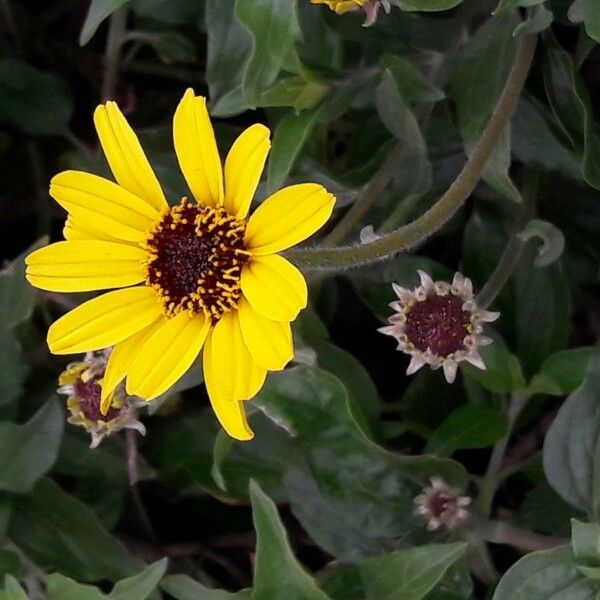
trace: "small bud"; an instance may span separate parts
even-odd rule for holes
[[[390,0],[310,0],[315,4],[326,4],[332,10],[339,14],[343,14],[350,11],[363,10],[367,16],[363,26],[368,27],[372,25],[376,22],[380,7],[382,7],[387,14],[391,10]]]
[[[110,350],[96,353],[87,353],[82,361],[70,364],[60,375],[58,392],[68,396],[67,407],[71,413],[68,422],[85,428],[91,436],[91,448],[96,448],[104,438],[124,429],[136,429],[140,434],[145,435],[145,426],[138,421],[133,397],[126,394],[124,385],[120,384],[112,394],[110,407],[104,416],[101,412],[100,407],[102,383]]]
[[[467,496],[460,496],[457,491],[449,488],[441,477],[431,477],[431,486],[425,487],[422,493],[414,498],[415,514],[421,516],[426,520],[428,531],[434,531],[443,526],[450,530],[455,529],[467,519],[469,514],[465,507],[470,506],[472,499]]]
[[[392,284],[398,299],[389,305],[396,311],[388,320],[389,325],[378,330],[383,333],[395,337],[398,342],[397,349],[411,356],[411,360],[406,373],[413,374],[426,364],[435,370],[441,367],[448,382],[452,383],[455,379],[459,362],[466,361],[484,371],[486,367],[479,352],[480,347],[490,344],[492,340],[482,334],[482,323],[495,321],[500,313],[479,309],[475,301],[471,281],[460,273],[456,273],[451,283],[443,281],[433,281],[427,273],[419,271],[421,285],[411,290]]]

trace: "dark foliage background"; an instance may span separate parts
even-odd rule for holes
[[[600,356],[596,345],[600,330],[599,266],[600,246],[600,4],[595,0],[396,0],[372,28],[363,28],[360,10],[343,16],[304,0],[0,0],[0,251],[6,267],[0,274],[0,576],[0,599],[110,600],[167,599],[340,600],[593,599],[600,593]],[[252,405],[253,442],[235,442],[220,431],[199,378],[187,377],[141,416],[148,430],[134,456],[124,437],[113,436],[92,452],[84,430],[65,424],[64,398],[56,394],[57,378],[68,360],[48,354],[44,338],[49,323],[84,298],[37,292],[24,281],[23,257],[31,247],[60,239],[65,214],[47,195],[50,176],[68,167],[110,176],[93,129],[92,112],[104,97],[115,98],[136,130],[171,202],[187,193],[172,150],[170,119],[186,86],[208,96],[222,155],[245,125],[261,121],[272,129],[273,148],[257,200],[288,183],[317,180],[337,195],[337,211],[322,236],[328,244],[355,243],[408,224],[430,207],[455,179],[493,112],[524,35],[539,37],[530,74],[511,121],[488,162],[478,187],[454,217],[414,250],[352,270],[308,271],[311,303],[294,325],[297,347],[295,366],[272,376]],[[482,289],[518,233],[522,251],[492,308],[503,315],[488,332],[496,342],[484,350],[487,371],[463,367],[455,384],[448,385],[439,371],[406,376],[407,357],[377,331],[389,314],[392,281],[411,287],[417,284],[417,268],[447,280],[459,269]],[[459,493],[474,497],[469,521],[456,530],[427,531],[412,502],[433,477],[441,477]],[[340,226],[340,219],[359,201],[367,214]]]

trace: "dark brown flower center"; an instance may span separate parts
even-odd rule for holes
[[[147,241],[147,248],[150,253],[147,271],[147,284],[156,289],[162,300],[165,314],[171,316],[188,309],[193,313],[202,313],[214,321],[218,320],[224,313],[237,308],[241,296],[240,283],[241,269],[248,262],[249,254],[244,245],[245,222],[229,215],[223,208],[201,207],[184,200],[164,216]]]
[[[443,493],[437,493],[431,498],[430,505],[430,510],[433,516],[439,518],[449,509],[451,505],[455,503],[455,499],[451,498],[447,495]]]
[[[419,350],[425,351],[429,348],[433,354],[444,357],[464,348],[464,339],[468,334],[468,327],[470,323],[470,313],[462,309],[463,302],[459,297],[449,294],[445,296],[431,295],[424,300],[417,302],[411,306],[406,315],[405,333],[409,341]]]
[[[78,401],[79,408],[85,417],[89,420],[94,422],[103,421],[107,422],[117,417],[121,411],[118,408],[110,407],[106,415],[103,415],[100,410],[101,396],[101,386],[97,383],[97,379],[92,379],[86,382],[78,378],[74,384],[74,395]]]

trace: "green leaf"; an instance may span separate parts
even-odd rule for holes
[[[549,28],[553,22],[554,16],[552,12],[543,6],[537,6],[532,8],[528,16],[527,20],[517,26],[514,31],[513,36],[517,37],[523,35],[530,35],[537,34]]]
[[[535,375],[528,387],[529,393],[539,393],[555,395],[561,395],[568,394],[576,390],[583,383],[589,361],[594,357],[600,356],[600,347],[580,347],[555,353],[543,362],[539,373]]]
[[[5,592],[5,596],[4,600],[28,600],[27,596],[17,580],[10,575],[6,575],[4,582]]]
[[[545,33],[544,38],[545,57],[544,66],[544,83],[549,103],[564,131],[571,141],[575,149],[583,155],[583,174],[587,182],[595,188],[600,190],[600,129],[598,124],[595,120],[588,92],[582,80],[570,55],[562,49],[550,33]]]
[[[421,600],[438,584],[446,572],[466,551],[468,545],[461,543],[432,545],[402,550],[363,561],[357,565],[363,584],[367,600]]]
[[[425,449],[425,454],[434,454],[440,456],[449,456],[458,449],[484,448],[492,445],[506,434],[507,426],[507,420],[503,411],[481,405],[466,405],[455,410],[440,426],[431,436]]]
[[[518,358],[508,350],[500,338],[496,338],[492,344],[479,350],[486,366],[484,371],[464,363],[461,368],[466,375],[476,380],[484,387],[490,391],[497,393],[508,393],[521,390],[525,387],[525,381]]]
[[[450,95],[456,104],[459,128],[464,142],[466,153],[470,154],[490,118],[493,109],[503,89],[516,53],[517,42],[513,36],[516,21],[513,14],[501,14],[485,22],[467,44],[462,52],[450,84]],[[500,193],[512,200],[519,201],[520,195],[509,178],[508,171],[510,164],[510,136],[508,127],[500,138],[483,172],[483,180]]]
[[[243,95],[241,87],[245,64],[251,51],[252,39],[246,28],[238,21],[235,15],[235,0],[206,0],[206,9],[205,16],[207,35],[207,57],[206,78],[210,93],[210,97],[213,105],[212,114],[216,116],[227,116],[240,113],[247,109],[248,105]]]
[[[222,590],[208,588],[189,577],[185,575],[172,575],[164,578],[159,585],[162,589],[177,600],[251,600],[251,590],[242,590],[236,593],[229,592]]]
[[[312,80],[308,81],[302,77],[296,76],[292,76],[280,80],[268,89],[264,91],[260,99],[260,106],[269,107],[288,106],[293,108],[297,111],[309,110],[315,108],[326,96],[329,88],[327,84],[319,81]]]
[[[252,594],[252,600],[327,600],[328,596],[320,590],[312,577],[306,572],[293,555],[286,532],[281,522],[275,505],[269,497],[262,491],[257,483],[253,481],[250,484],[250,495],[252,503],[253,519],[257,536],[255,573],[254,578],[254,590]]]
[[[594,0],[583,0],[584,21],[587,34],[596,41],[600,43],[600,5]]]
[[[299,114],[290,113],[281,119],[277,125],[274,132],[267,173],[267,185],[268,193],[273,193],[282,187],[292,169],[297,158],[318,120],[319,110],[312,111],[304,111]]]
[[[580,600],[596,600],[597,595],[600,591],[600,583],[585,578],[579,570],[577,562],[570,547],[564,546],[547,551],[535,552],[527,555],[510,568],[502,578],[491,600],[547,600],[552,597],[568,599],[573,598]]]
[[[283,66],[288,54],[293,50],[294,42],[299,39],[300,29],[297,18],[296,3],[292,0],[256,0],[249,2],[237,0],[235,13],[240,23],[246,27],[252,36],[252,47],[242,80],[242,88],[245,99],[252,106],[258,105],[263,91],[274,83]]]
[[[504,10],[512,9],[518,7],[530,7],[542,4],[546,0],[500,0],[499,4],[493,13],[495,15]]]
[[[452,461],[425,456],[413,457],[392,454],[374,444],[365,434],[352,415],[347,393],[337,378],[317,368],[301,367],[271,376],[254,403],[278,424],[293,435],[293,441],[303,453],[311,472],[297,468],[288,470],[284,482],[290,498],[292,510],[312,538],[323,548],[335,556],[349,560],[355,560],[384,550],[384,540],[397,538],[422,525],[413,514],[413,499],[434,475],[438,475],[460,490],[464,488],[466,474],[461,466]]]
[[[49,401],[27,423],[20,425],[8,422],[0,422],[0,490],[18,493],[27,493],[31,491],[34,485],[52,466],[56,459],[63,429],[64,417],[61,409],[55,401]]]
[[[93,586],[83,585],[58,573],[53,574],[48,577],[48,600],[146,600],[155,589],[167,568],[168,560],[164,558],[143,570],[139,574],[119,582],[114,587],[113,591],[109,594],[105,594]]]
[[[129,554],[122,545],[103,528],[94,512],[87,506],[65,492],[54,481],[44,478],[37,483],[30,495],[23,498],[14,505],[8,533],[11,540],[25,552],[29,558],[41,567],[53,570],[57,570],[78,581],[96,581],[104,579],[115,581],[139,572],[143,566],[140,561]]]
[[[108,18],[111,14],[126,4],[130,0],[91,0],[85,20],[80,34],[79,41],[80,45],[82,46],[88,43],[104,20]]]
[[[576,558],[583,561],[595,563],[597,566],[600,562],[600,524],[596,523],[585,523],[572,518],[571,522],[572,526],[572,544],[573,552]]]
[[[400,94],[406,103],[412,106],[425,102],[437,102],[444,99],[445,95],[443,91],[428,81],[415,66],[403,57],[387,54],[382,57],[380,62],[381,66],[391,74],[394,80]]]
[[[587,374],[582,386],[568,397],[560,409],[546,436],[543,459],[547,479],[559,495],[572,505],[592,515],[597,515],[600,508],[600,358],[595,358],[590,361]]]
[[[70,121],[73,111],[73,102],[71,93],[64,81],[55,75],[43,72],[22,61],[10,59],[0,59],[0,120],[8,123],[27,134],[40,136],[49,135],[60,135],[68,131]]]
[[[459,5],[463,0],[393,0],[394,3],[402,9],[408,11],[441,11],[449,9]]]

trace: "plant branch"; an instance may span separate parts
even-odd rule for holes
[[[514,111],[531,67],[536,45],[536,36],[527,36],[523,38],[510,73],[500,98],[484,131],[462,170],[448,190],[431,208],[415,221],[374,241],[354,247],[307,249],[291,250],[286,256],[301,267],[320,269],[343,268],[354,267],[377,261],[393,254],[413,247],[437,231],[455,214],[472,192],[480,179],[483,170],[501,134],[508,123]]]
[[[121,48],[126,38],[127,28],[127,17],[128,11],[126,7],[122,7],[111,14],[104,58],[104,75],[102,85],[101,95],[103,103],[114,98],[115,91],[118,80],[120,65]]]
[[[479,533],[483,539],[492,543],[510,545],[525,553],[542,550],[547,550],[570,543],[568,539],[555,536],[547,536],[525,529],[517,527],[505,522],[492,520],[484,523],[478,528]]]
[[[477,304],[482,308],[489,307],[507,283],[518,264],[523,250],[527,242],[521,235],[533,215],[538,183],[538,177],[536,173],[531,173],[527,179],[523,195],[523,202],[519,208],[514,228],[503,253],[495,269],[477,296]]]

